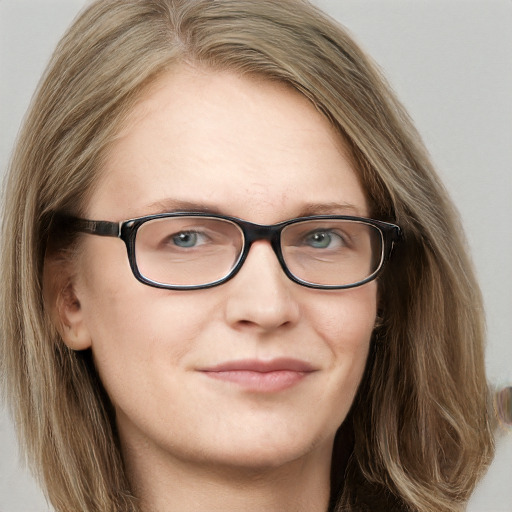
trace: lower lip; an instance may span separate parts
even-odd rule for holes
[[[229,371],[205,371],[204,374],[210,378],[236,384],[248,391],[267,393],[283,391],[297,384],[312,372],[301,372],[289,370],[281,370],[265,372],[242,370],[231,370]]]

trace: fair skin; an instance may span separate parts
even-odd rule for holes
[[[72,298],[62,297],[58,306],[64,341],[75,350],[91,348],[98,371],[115,408],[122,449],[130,479],[144,511],[326,511],[334,435],[349,410],[364,370],[377,308],[377,282],[348,290],[315,290],[300,286],[286,278],[268,242],[256,241],[237,277],[220,286],[205,290],[173,291],[153,288],[136,281],[130,270],[124,244],[118,239],[84,235],[73,273]],[[261,224],[270,224],[307,214],[369,215],[367,200],[343,143],[326,121],[304,97],[284,86],[256,79],[182,66],[167,73],[143,95],[106,158],[101,176],[85,211],[87,218],[118,221],[162,211],[179,210],[212,210]],[[271,362],[291,358],[311,368],[284,388],[213,378],[203,369],[233,361]]]

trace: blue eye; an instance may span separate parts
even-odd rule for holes
[[[343,244],[342,238],[338,235],[332,232],[326,231],[316,231],[309,234],[305,239],[305,244],[318,249],[324,249],[338,247]]]
[[[174,244],[180,247],[188,248],[196,246],[198,243],[199,235],[195,232],[181,232],[171,238]]]

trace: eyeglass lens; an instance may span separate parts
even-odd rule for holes
[[[244,248],[244,235],[242,229],[232,221],[215,218],[192,216],[157,218],[146,222],[138,228],[135,244],[135,256],[138,269],[145,278],[158,283],[179,286],[197,286],[215,282],[226,277],[238,263]],[[380,267],[382,260],[382,234],[376,226],[359,221],[332,219],[302,221],[285,226],[281,234],[281,249],[283,258],[288,269],[298,279],[311,284],[331,286],[343,286],[357,283],[369,277]]]

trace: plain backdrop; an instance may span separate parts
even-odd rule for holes
[[[490,381],[497,386],[512,385],[512,22],[512,0],[316,0],[317,4],[342,23],[379,64],[415,121],[446,185],[461,212],[485,299],[488,325],[487,369]],[[4,173],[19,126],[39,78],[59,37],[77,13],[86,4],[85,0],[0,0],[0,171]],[[37,487],[19,461],[13,429],[7,414],[0,407],[0,512],[42,512],[50,510]],[[503,425],[500,430],[496,460],[475,494],[468,508],[469,512],[512,512],[512,430]]]

